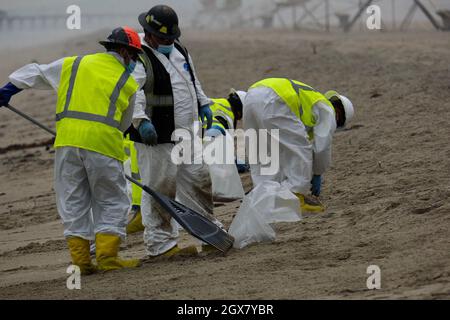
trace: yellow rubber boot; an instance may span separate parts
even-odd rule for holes
[[[131,220],[127,226],[126,232],[128,233],[126,234],[133,234],[139,232],[144,231],[145,228],[142,223],[142,217],[140,207],[134,214],[133,218]]]
[[[178,245],[176,245],[167,251],[159,255],[155,256],[149,256],[150,260],[154,259],[167,258],[171,258],[175,256],[194,256],[198,255],[198,251],[196,247],[192,245],[187,247],[183,248],[178,247]]]
[[[90,254],[90,241],[79,237],[68,237],[67,241],[71,256],[73,265],[75,265],[79,267],[82,275],[87,275],[92,274],[96,272],[96,267],[92,264]]]
[[[215,255],[222,253],[222,252],[213,246],[208,244],[202,244],[201,248],[201,252],[199,254],[200,256]]]
[[[103,271],[107,271],[125,268],[132,268],[140,266],[140,260],[138,259],[123,260],[118,257],[118,253],[121,240],[119,236],[115,235],[107,234],[96,234],[96,251],[97,269]]]
[[[301,210],[303,211],[312,212],[324,212],[325,208],[318,198],[308,197],[309,196],[305,197],[303,194],[297,193],[296,192],[296,196],[299,198]]]
[[[220,252],[220,250],[219,250],[215,247],[211,245],[207,244],[203,244],[202,247],[202,252],[208,253],[213,252]]]

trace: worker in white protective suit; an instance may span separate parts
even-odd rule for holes
[[[10,75],[10,83],[0,90],[0,102],[3,106],[8,103],[12,93],[31,88],[56,90],[58,97],[56,111],[55,169],[54,174],[57,209],[64,225],[64,233],[71,255],[73,264],[78,266],[82,274],[90,274],[98,270],[104,271],[137,266],[141,263],[137,259],[123,260],[118,257],[120,241],[126,236],[127,215],[130,207],[123,167],[125,156],[123,145],[123,133],[131,124],[136,93],[145,81],[145,71],[142,67],[140,80],[130,76],[136,65],[136,61],[141,50],[140,40],[137,32],[128,27],[121,27],[113,30],[107,40],[99,42],[107,49],[107,53],[101,53],[63,58],[46,65],[30,64],[21,68]],[[89,251],[89,241],[95,241],[96,247],[96,266],[92,263]]]
[[[212,120],[212,113],[209,107],[210,101],[204,93],[196,75],[190,56],[185,48],[177,40],[180,35],[177,15],[173,9],[164,5],[157,5],[139,16],[139,21],[145,32],[140,34],[144,53],[140,58],[147,72],[147,79],[143,90],[139,93],[133,118],[133,125],[137,130],[135,144],[138,154],[138,161],[142,182],[157,191],[179,201],[191,209],[206,215],[213,214],[213,205],[211,183],[207,166],[202,162],[198,164],[174,164],[170,158],[174,144],[172,134],[175,129],[185,129],[193,134],[193,122],[206,119],[210,128]],[[178,225],[164,209],[145,192],[142,196],[141,210],[144,227],[144,239],[147,255],[151,258],[160,256],[169,257],[180,254],[187,255],[197,255],[196,246],[181,248],[177,245],[178,233]]]
[[[277,181],[286,187],[298,196],[302,210],[317,212],[323,211],[324,207],[317,198],[309,196],[310,191],[313,196],[319,197],[321,190],[322,176],[331,165],[331,149],[333,134],[337,128],[343,128],[352,118],[354,114],[354,109],[350,100],[334,91],[330,91],[323,95],[315,90],[309,85],[293,80],[281,78],[269,78],[258,82],[251,86],[244,101],[244,110],[243,121],[244,129],[279,129],[279,157],[280,167],[277,173],[273,175],[261,175],[261,164],[251,164],[251,175],[255,185],[267,180]]]

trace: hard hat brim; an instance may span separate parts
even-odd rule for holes
[[[323,95],[327,98],[326,99],[330,100],[332,97],[336,97],[340,99],[340,96],[338,92],[333,90],[331,90],[327,92]]]
[[[160,38],[170,40],[174,40],[180,37],[181,33],[180,29],[178,28],[177,27],[176,33],[172,35],[168,35],[160,32],[152,27],[152,26],[147,23],[146,17],[148,13],[144,12],[139,15],[138,20],[140,24],[144,29],[146,31]]]
[[[350,122],[354,115],[354,108],[352,102],[346,97],[338,93],[337,91],[332,90],[327,92],[324,95],[330,102],[332,98],[336,98],[340,101],[340,105],[341,105],[344,111],[345,116],[345,120],[344,127]]]
[[[99,45],[100,44],[105,47],[110,44],[115,45],[113,44],[121,45],[123,46],[131,49],[134,50],[139,53],[143,53],[143,50],[120,41],[112,41],[106,40],[104,41],[99,41]]]

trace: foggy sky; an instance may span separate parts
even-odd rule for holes
[[[51,14],[66,15],[66,7],[74,4],[80,6],[82,14],[111,14],[111,20],[82,25],[82,31],[69,31],[63,26],[49,30],[45,37],[56,40],[61,37],[77,36],[103,28],[110,28],[122,25],[130,25],[134,27],[138,27],[137,17],[139,13],[146,11],[156,4],[166,4],[172,6],[179,15],[181,28],[191,28],[205,26],[209,26],[208,22],[215,18],[211,15],[207,16],[200,14],[201,6],[198,0],[168,0],[164,1],[144,0],[100,0],[96,1],[88,0],[20,0],[16,1],[6,0],[0,0],[0,10],[4,10],[10,15],[47,15]],[[36,42],[40,42],[42,33],[38,31],[25,28],[11,32],[0,31],[0,41],[2,48],[6,46],[11,47],[27,44],[32,45]],[[242,0],[243,4],[239,13],[232,14],[238,14],[245,20],[249,21],[274,7],[275,0]],[[337,12],[347,12],[352,15],[357,11],[357,6],[360,0],[331,0],[332,25],[337,25],[337,20],[333,13]],[[381,6],[383,22],[390,25],[392,18],[392,0],[380,0],[374,2]],[[398,23],[403,19],[412,3],[412,0],[395,0],[395,10]],[[450,0],[423,0],[424,4],[434,13],[435,9],[450,9]],[[279,27],[281,18],[288,26],[293,14],[285,9],[274,21],[275,27]],[[415,21],[425,21],[424,25],[432,29],[432,25],[428,24],[425,17],[418,9],[415,15]],[[322,6],[316,13],[320,20],[324,17]],[[310,6],[321,1],[323,0],[310,0]],[[113,19],[115,14],[121,14],[121,18]],[[224,13],[219,13],[224,21]],[[226,0],[217,0],[219,4]],[[212,26],[216,30],[219,26]]]

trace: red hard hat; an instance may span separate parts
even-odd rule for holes
[[[142,52],[141,42],[138,34],[133,28],[126,26],[125,26],[114,29],[108,37],[106,41],[100,41],[99,43],[106,47],[111,44],[119,44],[127,46],[137,50],[137,51]]]

